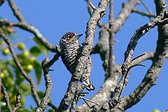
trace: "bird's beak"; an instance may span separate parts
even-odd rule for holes
[[[79,34],[80,35],[77,35],[78,40],[83,34]]]

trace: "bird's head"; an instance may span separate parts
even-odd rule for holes
[[[77,35],[76,33],[72,32],[69,32],[64,35],[62,37],[60,41],[60,44],[64,44],[62,43],[66,44],[70,43],[74,43],[78,42],[79,37],[83,36],[81,35],[83,34]]]

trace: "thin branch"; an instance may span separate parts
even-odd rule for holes
[[[95,9],[96,11],[96,7],[92,4],[92,0],[85,0],[87,3],[88,12],[90,15],[90,17],[93,13]]]
[[[120,13],[119,13],[117,17],[114,21],[113,26],[113,27],[114,28],[110,29],[107,27],[109,26],[102,23],[101,24],[99,20],[98,22],[98,26],[102,29],[109,31],[107,32],[112,32],[117,33],[121,28],[131,13],[133,8],[138,4],[138,0],[129,0],[128,3],[126,3],[124,4],[122,9]],[[104,41],[101,41],[106,39],[101,38],[100,40],[100,44],[98,43],[92,50],[92,54],[99,53],[100,51],[101,55],[102,53],[103,55],[105,50],[100,49],[101,47],[105,47],[103,46],[102,46]],[[104,35],[103,37],[105,37]]]
[[[133,59],[131,64],[130,67],[137,65],[146,60],[150,60],[148,59],[153,60],[154,54],[153,52],[146,52],[138,56]]]
[[[9,26],[9,25],[12,26],[17,27],[21,29],[29,32],[33,34],[39,41],[39,42],[49,50],[53,52],[60,53],[60,51],[59,47],[58,47],[55,45],[53,45],[47,41],[45,37],[41,34],[39,30],[33,26],[25,23],[19,23],[21,22],[17,23],[14,23],[10,22],[7,20],[0,19],[0,26],[4,26],[2,25]]]
[[[19,21],[23,23],[25,22],[25,20],[17,6],[13,0],[7,0],[10,7],[14,15],[18,20]]]
[[[142,15],[142,16],[153,17],[153,18],[157,16],[156,15],[149,13],[144,12],[134,8],[133,10],[132,8],[132,12]]]
[[[87,2],[87,6],[88,12],[90,16],[91,17],[93,13],[96,9],[96,8],[92,2],[92,0],[84,0]],[[102,27],[104,24],[99,21],[98,21],[97,25],[98,27]]]
[[[124,4],[122,9],[120,13],[119,13],[117,17],[114,21],[114,27],[113,25],[114,28],[113,29],[116,34],[121,28],[131,13],[133,8],[138,4],[138,0],[129,0],[128,3]]]
[[[3,93],[5,98],[5,102],[7,106],[9,112],[12,112],[12,109],[10,103],[8,94],[5,87],[1,81],[1,87],[2,93]]]
[[[42,62],[42,66],[44,74],[45,84],[46,88],[44,97],[43,98],[40,103],[40,104],[36,110],[36,112],[42,112],[46,109],[48,104],[50,101],[50,96],[51,92],[52,84],[49,73],[50,69],[49,70],[50,66],[55,62],[52,62],[52,64],[48,66],[47,65],[49,62],[48,58],[45,58]]]
[[[153,21],[153,24],[151,21],[151,25],[147,24],[151,27],[146,27],[147,29],[147,31],[156,25],[158,25],[158,38],[157,45],[151,67],[148,70],[144,78],[137,88],[127,97],[122,98],[115,106],[114,108],[113,106],[111,111],[115,111],[120,112],[121,110],[124,111],[129,108],[131,107],[140,101],[147,93],[152,86],[155,85],[160,71],[163,65],[165,59],[167,55],[168,45],[168,29],[166,24],[162,24],[168,20],[163,18],[165,18],[164,15],[166,11],[166,7],[165,2],[164,0],[155,0],[156,8],[158,17]],[[132,47],[132,49],[133,51],[137,43],[137,41],[135,39],[136,43]],[[127,78],[124,80],[128,80]],[[161,23],[162,20],[163,23]],[[131,56],[128,58],[130,58]]]
[[[148,12],[149,14],[153,14],[152,13],[149,9],[148,7],[143,0],[139,0],[141,3],[145,8]]]
[[[46,62],[46,66],[45,64],[46,68],[48,68],[52,66],[58,59],[60,55],[60,53],[59,55],[58,53],[54,55],[53,59],[51,59],[47,64]]]
[[[11,54],[17,67],[21,73],[24,78],[28,81],[31,87],[32,94],[35,101],[38,106],[40,104],[40,100],[38,96],[37,91],[34,84],[33,79],[32,81],[31,77],[29,77],[23,69],[14,51],[12,48],[12,46],[8,39],[2,31],[1,29],[0,32],[0,37],[2,37],[2,38],[6,44],[7,44]]]
[[[16,101],[15,106],[13,110],[13,112],[18,112],[16,111],[20,108],[21,104],[21,94],[19,90],[16,96]]]
[[[122,74],[123,74],[120,81],[118,86],[116,88],[114,93],[115,93],[112,100],[110,101],[112,105],[113,103],[112,107],[116,105],[117,105],[118,101],[120,98],[121,94],[123,90],[127,84],[129,71],[131,67],[131,63],[133,52],[134,51],[139,39],[145,34],[152,28],[153,28],[157,25],[161,24],[166,21],[163,20],[162,22],[163,16],[157,16],[155,19],[148,23],[136,30],[136,31],[130,41],[128,45],[127,50],[125,53],[125,60],[122,66]],[[167,19],[166,20],[167,22]]]
[[[163,17],[164,16],[157,16],[155,19],[148,23],[137,29],[130,41],[129,43],[126,51],[125,54],[124,64],[122,65],[126,65],[130,64],[133,53],[133,51],[134,51],[137,44],[140,38],[144,35],[151,29],[155,27],[155,26],[160,24],[164,24],[168,22],[168,19],[167,18],[163,20],[162,21]]]

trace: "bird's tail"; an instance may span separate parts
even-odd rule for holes
[[[95,89],[95,88],[90,81],[88,75],[86,74],[85,73],[82,77],[81,81],[84,85],[86,89],[90,91]]]

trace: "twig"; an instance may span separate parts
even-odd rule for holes
[[[1,87],[2,93],[3,93],[5,98],[5,102],[7,106],[9,112],[12,112],[12,109],[9,101],[9,97],[5,87],[1,81]]]
[[[132,9],[132,12],[139,14],[143,16],[152,17],[156,17],[156,15],[150,13],[146,13],[137,9],[133,8],[135,9]]]
[[[43,112],[47,106],[50,101],[50,96],[51,92],[52,84],[49,73],[50,69],[49,70],[50,66],[54,63],[53,61],[51,65],[49,65],[48,62],[49,64],[49,62],[48,58],[45,58],[42,62],[42,67],[44,74],[45,83],[46,87],[45,94],[43,98],[40,103],[40,104],[36,110],[36,112]],[[46,65],[48,64],[48,66]]]
[[[25,71],[23,69],[14,51],[12,48],[12,46],[8,39],[2,31],[1,29],[0,31],[0,37],[2,37],[2,38],[6,44],[7,44],[11,54],[13,58],[15,63],[22,75],[29,83],[30,84],[33,97],[37,105],[41,104],[40,103],[40,100],[38,96],[37,91],[34,84],[33,79],[32,81],[31,77],[29,77]]]
[[[93,0],[84,0],[86,1],[88,6],[87,6],[89,14],[90,14],[90,17],[93,13],[95,9],[96,11],[96,8],[92,3],[91,1]]]
[[[125,22],[131,13],[132,9],[138,4],[138,0],[129,0],[128,3],[124,4],[122,9],[118,16],[117,17],[114,21],[114,27],[113,25],[114,29],[113,27],[114,33],[117,33]]]
[[[152,14],[148,7],[147,6],[144,2],[143,0],[139,0],[141,3],[145,8],[148,12],[150,14]]]
[[[17,23],[14,23],[10,22],[7,20],[0,19],[0,26],[4,26],[2,25],[9,26],[9,25],[12,26],[17,27],[21,29],[29,32],[33,34],[39,41],[39,42],[49,50],[53,52],[60,53],[60,51],[59,47],[58,47],[55,45],[53,45],[47,41],[45,37],[41,34],[39,30],[33,26],[25,23],[19,23],[21,22]]]
[[[153,58],[152,61],[151,67],[148,70],[144,78],[137,88],[128,96],[121,98],[121,99],[117,106],[112,109],[111,111],[117,111],[119,107],[125,110],[131,107],[139,102],[147,93],[151,87],[155,85],[161,69],[164,63],[166,57],[168,56],[166,55],[168,48],[168,38],[167,36],[168,32],[166,24],[164,25],[159,25],[158,28],[158,39],[157,46],[155,52],[155,53],[148,55],[145,54],[135,59],[134,60],[134,61],[139,59],[142,60],[144,60],[140,58],[143,57],[145,58],[143,59]],[[158,5],[158,3],[156,3],[154,4]],[[159,0],[154,0],[157,1],[161,1]],[[163,5],[165,3],[164,1]],[[161,2],[163,2],[162,0]]]
[[[16,96],[16,101],[15,106],[13,110],[13,112],[17,112],[17,111],[19,108],[21,104],[21,94],[19,90]]]
[[[168,22],[168,19],[167,18],[163,20],[162,21],[163,17],[164,16],[157,16],[155,19],[139,28],[140,29],[137,29],[130,41],[128,45],[127,49],[125,53],[125,57],[124,61],[125,65],[126,63],[129,64],[131,60],[133,54],[133,50],[134,51],[137,44],[140,38],[144,35],[151,29],[155,27],[155,26],[160,24],[164,24]]]
[[[125,53],[125,60],[122,66],[122,73],[123,75],[119,83],[119,86],[116,87],[115,92],[115,93],[112,100],[109,102],[112,104],[116,103],[114,104],[116,105],[110,105],[112,106],[111,108],[115,107],[120,101],[117,99],[119,99],[122,92],[124,88],[127,83],[128,79],[126,78],[128,78],[128,74],[131,66],[130,67],[131,63],[131,59],[133,54],[133,50],[134,51],[139,39],[147,32],[152,28],[156,26],[156,25],[165,24],[165,21],[167,24],[167,19],[164,19],[164,13],[165,13],[163,10],[162,14],[160,14],[153,20],[147,24],[146,24],[138,29],[135,33],[133,37],[132,37],[130,42],[127,48],[127,51]],[[161,43],[162,42],[163,42],[167,43],[166,42],[161,40],[161,42],[160,41],[161,46],[163,43]],[[162,48],[163,47],[160,47],[156,49],[156,51],[157,53],[157,49]],[[152,66],[155,66],[155,64],[152,64]],[[151,70],[147,71],[150,73]],[[146,80],[143,84],[145,83],[146,86]],[[162,58],[161,60],[157,60],[159,61],[163,60]],[[161,50],[158,51],[160,53]],[[153,69],[153,68],[154,67],[150,68]],[[117,103],[114,102],[117,101]],[[154,60],[153,63],[155,62]],[[161,68],[160,66],[159,68]],[[153,80],[152,78],[151,80]]]
[[[19,21],[23,23],[25,22],[24,18],[21,13],[19,9],[18,9],[16,4],[15,4],[13,0],[7,0],[10,7],[14,15],[18,20]]]
[[[57,54],[55,54],[52,60],[51,59],[48,63],[47,62],[45,66],[48,68],[53,65],[55,61],[57,61],[60,55],[58,52]]]
[[[142,61],[149,60],[147,59],[153,60],[154,54],[153,52],[146,52],[138,56],[133,59],[132,58],[132,62],[130,66],[134,66],[141,63]]]
[[[128,45],[127,49],[125,53],[125,60],[122,66],[122,76],[120,82],[119,80],[119,84],[116,88],[114,93],[115,93],[112,100],[110,101],[112,105],[113,103],[112,107],[116,105],[117,105],[118,102],[121,94],[127,83],[128,79],[127,80],[129,72],[131,65],[132,61],[131,63],[133,52],[134,51],[139,39],[145,34],[152,28],[159,24],[162,24],[163,21],[164,24],[165,20],[167,23],[167,19],[163,20],[162,19],[164,18],[161,16],[157,16],[155,19],[148,23],[136,30],[136,31],[130,41]],[[115,102],[117,103],[114,103]]]

